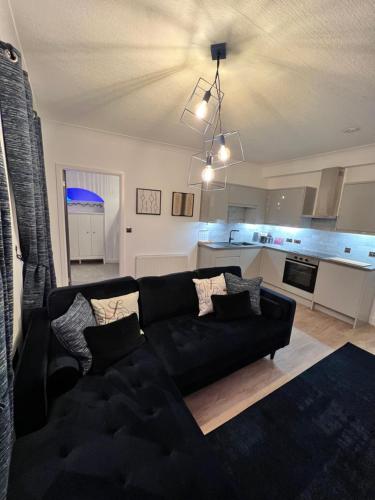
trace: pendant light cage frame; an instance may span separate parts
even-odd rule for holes
[[[210,139],[204,139],[204,149],[201,153],[202,157],[206,158],[208,153],[212,155],[212,164],[214,169],[234,166],[244,162],[245,160],[242,143],[239,131],[232,131],[215,135]],[[226,159],[221,159],[220,154],[220,150],[222,146],[228,148],[230,152],[230,156]]]
[[[218,92],[215,83],[211,83],[201,77],[195,86],[185,106],[181,115],[180,122],[187,126],[193,130],[204,136],[215,123],[219,109],[224,97],[224,93],[222,91]],[[209,99],[207,103],[207,112],[206,116],[202,118],[198,118],[196,114],[197,107],[209,92]]]
[[[225,190],[227,185],[227,168],[223,167],[215,167],[212,163],[213,179],[209,182],[202,181],[202,172],[207,167],[208,163],[207,157],[203,156],[201,151],[191,156],[189,172],[188,187],[197,188],[203,191],[216,191]]]

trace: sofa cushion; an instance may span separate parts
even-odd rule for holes
[[[100,299],[109,298],[115,296],[119,296],[138,291],[138,283],[133,277],[122,277],[95,283],[81,285],[62,287],[53,289],[48,296],[47,303],[48,313],[50,320],[52,320],[60,316],[66,312],[73,302],[76,295],[79,291],[88,301],[92,298]]]
[[[229,273],[225,273],[225,278],[227,289],[228,294],[236,294],[245,290],[249,292],[251,308],[255,315],[261,315],[260,298],[260,286],[263,280],[262,276],[249,279],[241,278],[233,274]]]
[[[103,325],[90,327],[85,329],[84,334],[86,340],[92,356],[92,364],[91,373],[101,373],[111,365],[118,361],[137,348],[145,342],[145,337],[141,333],[137,314],[134,313],[119,320]]]
[[[216,319],[223,321],[228,321],[238,319],[248,318],[252,315],[252,311],[250,301],[250,295],[248,290],[239,293],[227,295],[212,295],[211,297]]]
[[[290,335],[290,326],[288,322],[260,316],[251,316],[250,318],[223,322],[210,315],[199,317],[191,315],[186,315],[156,322],[144,329],[145,334],[155,351],[163,362],[168,372],[173,378],[182,392],[187,393],[193,388],[201,387],[211,381],[220,377],[222,367],[230,363],[233,369],[243,364],[241,359],[257,359],[286,344]]]
[[[166,318],[199,311],[198,310],[198,301],[193,280],[196,276],[195,272],[186,271],[188,272],[176,273],[158,277],[145,277],[138,280],[140,292],[140,313],[142,326]]]
[[[91,367],[92,357],[84,336],[84,329],[96,325],[96,321],[89,302],[85,299],[81,293],[77,293],[73,303],[65,313],[51,322],[51,326],[54,333],[63,347],[75,357],[80,363],[84,375]]]
[[[51,412],[49,423],[40,430],[16,441],[13,452],[8,500],[64,500],[68,499],[91,500],[121,500],[192,500],[233,500],[237,496],[183,401],[177,389],[164,370],[160,362],[145,344],[106,371],[104,375],[90,375],[81,379],[73,389],[59,398]]]
[[[115,296],[103,299],[91,298],[91,305],[93,309],[97,324],[100,325],[104,325],[115,322],[136,312],[137,318],[139,314],[138,300],[139,298],[139,291],[119,296]]]
[[[193,279],[199,303],[199,316],[203,316],[213,312],[213,304],[211,298],[212,295],[227,295],[226,284],[224,274],[220,274],[219,276],[215,276],[211,278],[203,279]]]

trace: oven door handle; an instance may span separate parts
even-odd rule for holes
[[[310,264],[308,264],[294,260],[290,259],[286,259],[286,262],[291,263],[293,263],[301,266],[308,267],[314,269],[318,269],[318,265]]]

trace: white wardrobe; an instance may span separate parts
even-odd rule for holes
[[[104,263],[105,261],[104,228],[104,213],[85,213],[81,212],[77,213],[68,213],[69,227],[69,236],[70,260],[79,260],[102,259]]]

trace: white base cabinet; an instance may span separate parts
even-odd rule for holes
[[[286,252],[265,248],[239,248],[216,250],[201,245],[198,254],[198,267],[212,267],[232,265],[237,265],[241,267],[243,277],[250,277],[262,276],[264,286],[276,289],[309,307],[316,308],[356,326],[358,322],[368,322],[375,297],[375,270],[373,272],[325,261],[320,261],[314,293],[312,294],[283,283],[283,276],[286,256]]]
[[[264,283],[269,283],[273,285],[278,287],[282,287],[282,282],[286,257],[286,253],[280,251],[264,248],[262,250],[260,270],[260,274],[263,278]]]
[[[70,260],[84,260],[101,259],[105,260],[104,231],[104,213],[68,213],[69,235]]]
[[[354,319],[354,321],[368,321],[375,293],[375,273],[332,263],[321,261],[319,267],[313,299],[314,303]]]
[[[243,277],[250,277],[248,278],[259,276],[260,268],[260,248],[252,249],[242,249],[244,248],[217,250],[202,246],[203,247],[199,247],[198,258],[198,268],[207,267],[232,266],[240,266]]]

